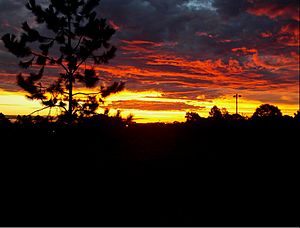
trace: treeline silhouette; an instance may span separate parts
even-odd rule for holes
[[[80,117],[71,125],[61,116],[55,119],[38,116],[19,116],[14,122],[10,122],[3,114],[0,115],[1,137],[1,166],[9,179],[4,186],[15,186],[6,196],[8,208],[1,223],[13,225],[30,225],[95,226],[225,226],[261,225],[272,226],[293,225],[297,223],[297,212],[294,208],[297,203],[297,171],[299,132],[299,112],[293,117],[283,116],[279,110],[270,105],[262,105],[255,112],[252,117],[248,118],[235,114],[231,115],[224,109],[213,107],[208,118],[203,118],[192,112],[186,114],[186,122],[137,124],[132,116],[124,120],[120,114],[109,116],[108,112],[90,117]],[[19,216],[19,220],[9,219],[9,212]],[[34,209],[28,211],[28,205],[33,205]]]
[[[185,116],[186,120],[185,124],[189,125],[208,124],[219,124],[227,122],[234,122],[238,124],[242,122],[248,122],[252,124],[262,123],[267,124],[298,123],[300,119],[300,112],[298,109],[297,113],[294,113],[294,117],[287,115],[283,115],[280,109],[273,105],[267,104],[263,104],[258,107],[251,117],[245,116],[238,114],[230,114],[225,107],[221,109],[216,106],[212,107],[207,118],[201,117],[197,112],[187,112]],[[136,124],[134,121],[134,117],[132,114],[128,115],[125,119],[121,117],[121,112],[119,109],[115,115],[116,116],[109,116],[109,109],[106,109],[103,114],[98,114],[94,113],[86,115],[74,115],[74,121],[71,125],[83,126],[92,124],[98,126],[102,124],[121,125],[128,127],[129,125]],[[70,125],[67,114],[65,113],[57,116],[42,116],[38,115],[34,116],[30,115],[18,115],[14,121],[15,125],[22,125],[26,126],[35,125],[66,125],[66,124]],[[7,127],[12,124],[11,120],[2,113],[0,113],[0,127]],[[158,122],[156,123],[151,123],[148,125],[155,124],[165,125],[165,123]],[[173,124],[177,125],[182,123],[174,120]]]

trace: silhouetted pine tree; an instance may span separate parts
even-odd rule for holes
[[[13,34],[5,34],[2,39],[6,48],[17,57],[21,59],[19,64],[21,68],[26,69],[35,65],[40,67],[38,73],[32,73],[27,77],[23,77],[21,73],[17,77],[17,83],[21,87],[28,93],[27,98],[40,100],[45,107],[43,109],[55,107],[59,107],[68,115],[70,121],[79,112],[84,115],[90,115],[94,113],[99,106],[99,102],[103,102],[103,98],[120,91],[124,88],[124,82],[119,83],[115,82],[112,86],[106,87],[101,86],[98,93],[87,94],[83,93],[73,93],[75,83],[82,83],[89,88],[95,87],[99,79],[94,68],[84,69],[81,66],[87,62],[94,65],[106,63],[115,56],[116,48],[109,43],[111,38],[116,31],[108,25],[105,19],[98,19],[95,10],[101,0],[50,0],[47,8],[44,8],[33,0],[29,0],[26,5],[27,9],[35,16],[37,24],[46,25],[46,28],[52,32],[53,36],[45,36],[25,22],[22,25],[23,33],[18,37]],[[45,67],[55,65],[59,67],[62,71],[56,80],[49,85],[41,82],[44,72]],[[77,95],[83,95],[87,96],[86,102],[82,102]]]

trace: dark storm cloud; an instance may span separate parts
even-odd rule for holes
[[[178,43],[172,49],[180,55],[187,55],[197,59],[209,59],[227,58],[231,56],[230,49],[240,46],[265,47],[273,42],[274,46],[278,44],[276,39],[262,39],[261,34],[267,32],[278,33],[285,22],[277,20],[275,21],[267,17],[258,17],[247,11],[254,5],[249,1],[243,0],[239,1],[233,0],[197,1],[179,0],[175,1],[171,0],[162,1],[118,0],[107,1],[103,0],[101,4],[101,11],[104,16],[110,19],[120,27],[117,35],[118,39],[133,40],[147,40],[157,42],[167,41]],[[209,7],[203,7],[205,2]]]
[[[131,40],[148,40],[156,42],[168,41],[171,42],[177,42],[177,46],[173,47],[178,54],[194,56],[196,58],[217,58],[222,55],[229,54],[228,50],[240,44],[242,39],[245,45],[258,40],[255,36],[264,31],[273,31],[276,22],[251,16],[245,12],[252,5],[247,1],[243,0],[239,1],[225,1],[217,0],[213,1],[195,0],[125,0],[102,0],[99,10],[100,15],[112,20],[120,29],[117,34],[117,43],[120,39]],[[6,1],[3,8],[16,15],[13,21],[9,20],[8,23],[22,23],[26,11],[22,5],[25,1]],[[197,33],[208,33],[211,36],[196,36]],[[13,18],[8,15],[2,14],[7,18],[0,21],[4,21],[8,18]],[[224,21],[224,15],[231,20]],[[16,24],[12,27],[18,27]],[[251,33],[251,39],[248,37]],[[207,6],[211,5],[211,7],[203,7]]]
[[[102,1],[101,8],[101,12],[103,12],[104,16],[114,21],[114,22],[121,27],[117,36],[121,39],[132,40],[148,40],[156,42],[168,41],[171,42],[178,42],[178,46],[174,47],[178,52],[189,54],[199,46],[199,37],[194,36],[197,31],[205,31],[213,29],[214,25],[218,23],[215,12],[206,8],[201,8],[194,9],[186,6],[188,3],[193,1],[183,0],[150,1],[130,0],[116,0],[114,1]]]
[[[194,17],[191,13],[187,13],[181,6],[185,1],[181,0],[169,1],[171,0],[163,1],[152,1],[130,0],[122,1],[124,0],[116,0],[114,1],[102,1],[101,10],[105,16],[111,19],[118,24],[121,28],[120,38],[127,39],[147,39],[153,41],[158,41],[174,39],[178,33],[173,33],[184,31],[189,28],[185,28],[186,23],[193,19]]]
[[[8,32],[13,32],[15,33],[21,30],[18,28],[20,27],[20,23],[28,19],[28,12],[26,11],[24,6],[25,2],[24,0],[6,1],[8,0],[0,0],[0,34],[2,34]]]

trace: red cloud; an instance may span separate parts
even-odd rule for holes
[[[139,40],[122,40],[123,43],[131,45],[143,45],[158,46],[159,44],[160,43],[151,42],[153,41]]]
[[[241,47],[237,48],[233,48],[232,51],[233,52],[240,52],[244,54],[251,54],[259,52],[256,50],[258,49],[249,49],[245,47]]]
[[[248,8],[247,12],[258,16],[266,16],[272,19],[280,18],[287,19],[292,19],[298,21],[300,21],[299,12],[299,6],[294,4],[289,4],[285,5],[275,2],[263,2],[255,0],[251,2],[255,4],[249,8]]]
[[[128,51],[144,53],[150,53],[154,52],[158,47],[177,46],[177,42],[155,42],[143,40],[122,40],[120,41],[124,44],[121,47],[122,50]]]
[[[223,39],[218,42],[223,43],[229,43],[237,41],[239,41],[239,39],[234,39],[236,40],[230,39]]]
[[[283,55],[285,54],[277,55],[260,55],[258,50],[256,49],[250,49],[245,47],[241,47],[239,48],[233,48],[232,51],[238,53],[242,53],[246,55],[251,55],[253,56],[248,58],[248,62],[245,62],[243,68],[241,68],[241,70],[243,69],[246,73],[246,71],[256,67],[264,68],[272,71],[277,70],[283,69],[284,68],[297,71],[298,67],[297,54],[294,52],[290,53],[290,55]]]
[[[295,36],[299,36],[299,24],[294,24],[290,23],[288,24],[284,25],[286,26],[281,27],[280,32],[281,33],[289,33]]]
[[[274,34],[270,32],[263,32],[259,35],[263,38],[274,38],[274,40],[276,40],[278,44],[286,46],[294,47],[298,47],[299,45],[299,23],[297,22],[291,22],[279,28],[279,30],[275,33]]]
[[[240,41],[240,39],[224,39],[223,37],[223,39],[217,35],[213,35],[206,32],[196,32],[195,35],[201,37],[207,37],[211,39],[214,39],[216,42],[221,43],[229,43],[233,42]]]
[[[273,36],[274,35],[270,32],[263,32],[259,35],[261,35],[261,37],[265,38],[269,38]]]
[[[177,42],[155,42],[143,40],[121,40],[122,43],[129,45],[134,45],[156,47],[170,46],[174,46],[177,45]]]
[[[115,21],[110,20],[108,21],[110,26],[116,30],[120,30],[121,27],[114,22]]]
[[[124,44],[121,47],[121,49],[129,52],[147,53],[149,53],[153,52],[153,48],[158,47],[162,44],[158,43],[152,42],[151,41],[139,40],[132,40],[130,41],[126,40],[122,40],[120,41]]]
[[[294,23],[290,23],[281,27],[281,28],[278,34],[277,39],[278,43],[283,44],[289,46],[293,46],[298,47],[299,45],[299,24]]]
[[[215,38],[215,36],[211,34],[209,34],[206,32],[196,32],[195,35],[197,36],[201,36],[199,37],[203,36],[211,38]]]
[[[131,52],[149,53],[153,52],[152,50],[142,47],[135,45],[128,45],[124,46],[119,47],[123,50]]]

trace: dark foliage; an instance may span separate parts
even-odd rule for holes
[[[93,100],[91,96],[85,115],[80,116],[73,125],[69,125],[65,114],[55,120],[39,116],[18,116],[14,123],[10,123],[4,115],[0,113],[0,129],[2,148],[0,155],[1,167],[4,167],[6,182],[2,177],[3,195],[2,205],[7,208],[3,214],[0,225],[27,226],[250,226],[297,226],[298,214],[294,208],[297,204],[296,197],[299,191],[297,182],[298,140],[298,133],[300,129],[300,121],[296,114],[294,118],[285,116],[264,122],[229,114],[221,121],[211,118],[202,118],[196,113],[186,113],[187,122],[170,124],[157,123],[151,124],[137,124],[132,121],[132,116],[122,120],[119,112],[114,116],[109,116],[109,110],[99,115],[90,115],[93,109]],[[28,205],[34,206],[29,210]],[[14,220],[16,216],[20,219]]]
[[[271,119],[281,118],[282,116],[282,114],[278,107],[277,107],[273,105],[268,104],[264,104],[257,108],[252,117],[254,119],[268,119],[273,118]]]
[[[192,123],[197,123],[201,121],[201,118],[199,114],[194,112],[187,112],[185,118],[186,118],[186,122],[189,123],[194,124]]]
[[[103,98],[104,96],[104,98],[110,95],[110,94],[115,93],[124,89],[125,85],[125,83],[123,82],[119,83],[115,82],[114,84],[106,88],[105,87],[101,87],[101,94]]]
[[[297,113],[294,114],[294,118],[298,121],[300,121],[300,110],[298,110]]]
[[[83,70],[81,66],[86,63],[92,65],[94,65],[106,63],[115,56],[116,48],[110,44],[110,40],[116,31],[106,23],[106,19],[98,18],[95,9],[101,0],[51,0],[45,9],[44,6],[37,4],[35,0],[29,0],[26,5],[27,9],[34,15],[37,23],[45,25],[55,35],[52,37],[45,36],[25,22],[21,26],[23,32],[19,39],[13,34],[6,34],[1,38],[6,48],[13,54],[22,60],[18,63],[20,67],[26,69],[30,68],[34,64],[41,66],[39,73],[31,73],[29,77],[25,78],[20,73],[17,77],[17,84],[28,93],[27,98],[39,100],[47,108],[58,107],[64,112],[68,114],[71,120],[80,112],[87,112],[87,106],[91,113],[99,106],[99,102],[103,102],[103,98],[120,91],[124,88],[124,82],[116,83],[108,87],[100,86],[98,94],[92,94],[99,98],[93,100],[93,108],[91,108],[91,97],[87,98],[87,105],[81,100],[75,97],[80,94],[73,92],[74,86],[78,83],[82,83],[89,88],[95,87],[99,81],[99,76],[93,67]],[[41,80],[44,75],[44,68],[50,65],[57,65],[62,71],[59,78],[48,86],[44,86]],[[55,46],[60,52],[60,56],[55,56],[53,50],[50,56],[51,51]],[[68,110],[66,107],[65,101],[68,101]]]
[[[11,123],[9,119],[2,113],[0,113],[0,128],[4,128],[9,127]]]
[[[210,112],[209,111],[209,116],[214,119],[222,119],[223,117],[221,110],[216,106],[212,107],[212,108]]]
[[[30,48],[26,46],[26,38],[24,38],[24,36],[19,40],[17,40],[15,35],[11,34],[6,34],[2,37],[2,41],[3,41],[6,48],[13,54],[18,57],[25,57],[30,55],[31,53],[31,52]]]
[[[53,121],[43,117],[19,116],[16,122],[0,128],[2,148],[0,162],[3,169],[2,188],[3,199],[0,204],[6,208],[0,221],[0,225],[27,226],[237,226],[297,226],[298,214],[295,209],[299,187],[297,181],[298,144],[299,120],[285,117],[263,123],[252,119],[218,121],[204,118],[200,121],[170,124],[157,123],[153,124],[136,124],[120,118],[120,114],[110,117],[107,111],[103,114],[77,118],[77,124],[69,125],[62,119]],[[0,120],[7,123],[6,117],[0,114]]]

